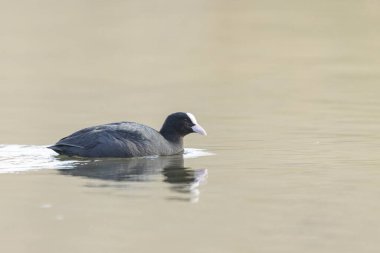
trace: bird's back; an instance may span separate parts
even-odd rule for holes
[[[132,122],[118,122],[86,128],[78,131],[60,140],[55,145],[48,147],[60,154],[72,156],[95,157],[131,157],[140,156],[163,155],[169,155],[180,152],[181,152],[183,147],[173,146],[156,130],[147,126]]]

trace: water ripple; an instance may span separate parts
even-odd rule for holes
[[[28,145],[0,145],[0,173],[10,173],[43,169],[73,169],[79,164],[84,164],[89,162],[89,160],[75,158],[61,159],[57,159],[57,154],[53,151],[45,147],[48,147],[46,146]],[[186,158],[194,158],[211,155],[213,154],[202,149],[186,148],[183,157]],[[152,160],[152,157],[148,158]]]

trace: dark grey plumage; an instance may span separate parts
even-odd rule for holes
[[[87,157],[136,157],[158,155],[164,156],[177,154],[183,152],[183,137],[188,134],[193,132],[197,132],[201,134],[207,134],[197,123],[193,114],[179,112],[169,115],[165,121],[163,126],[159,132],[154,129],[144,125],[132,122],[122,122],[106,124],[87,128],[78,131],[60,140],[55,145],[48,147],[61,155]]]

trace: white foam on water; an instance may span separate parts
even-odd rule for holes
[[[49,169],[70,169],[75,168],[76,165],[80,163],[85,163],[89,161],[83,160],[68,159],[62,160],[57,158],[57,154],[53,151],[47,148],[47,146],[25,145],[0,145],[0,173],[11,173],[28,171],[32,170]],[[202,149],[186,148],[184,152],[184,159],[194,158],[213,155],[213,154]]]
[[[56,159],[56,153],[45,146],[18,145],[17,145],[0,145],[0,173],[9,173],[27,171],[31,170],[46,169],[69,169],[73,167],[79,161],[71,160],[64,161]]]
[[[200,157],[216,155],[214,153],[208,152],[208,151],[204,149],[186,148],[184,150],[184,157],[185,159],[190,158],[196,158]]]

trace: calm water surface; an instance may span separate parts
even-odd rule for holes
[[[218,252],[380,252],[380,133],[380,32],[380,4],[376,1],[276,1],[133,1],[55,1],[5,1],[0,9],[0,145],[0,252]],[[165,117],[173,111],[191,111],[208,132],[209,136],[190,135],[185,139],[186,155],[165,158],[91,160],[59,158],[43,147],[80,128],[103,123],[127,120],[140,122],[159,129]]]

